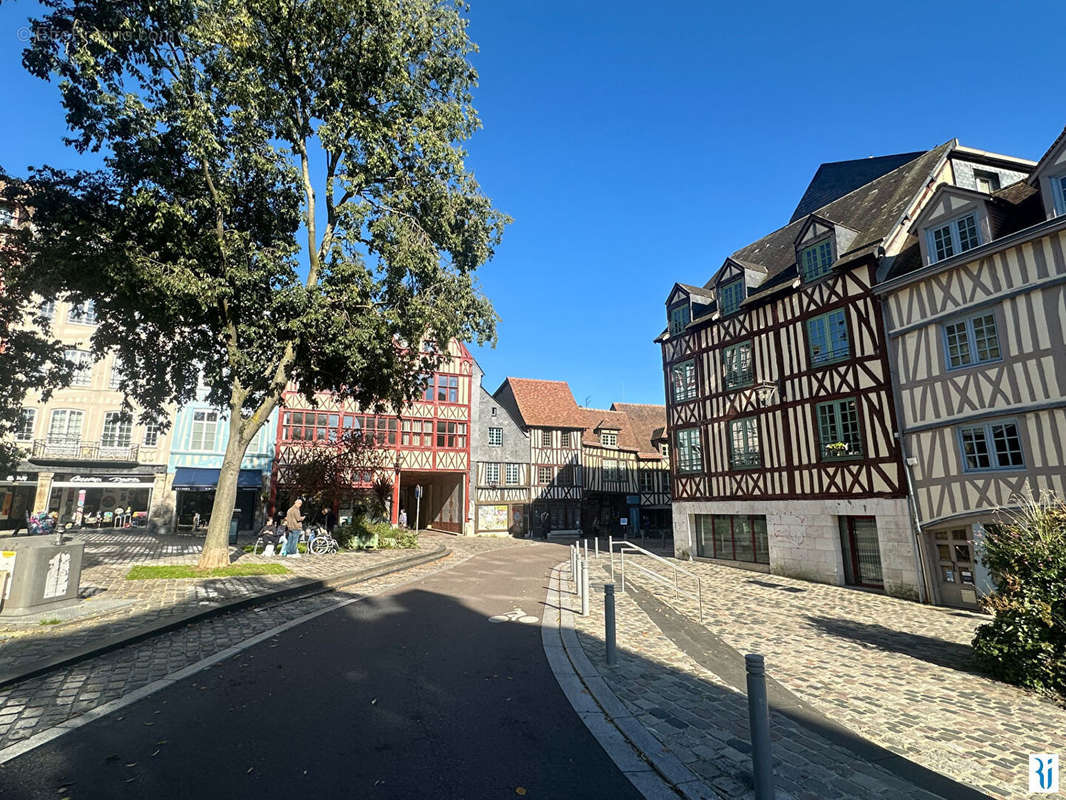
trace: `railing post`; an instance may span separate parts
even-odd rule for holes
[[[606,661],[608,666],[614,666],[617,660],[616,651],[616,632],[614,583],[607,583],[604,587],[605,642],[606,646]]]
[[[587,557],[581,562],[581,567],[580,571],[581,577],[581,615],[587,617],[589,613],[589,564]]]
[[[625,585],[625,574],[624,549],[620,551],[620,560],[621,566],[620,570],[621,578],[620,584],[622,593],[625,593],[626,590]]]
[[[771,750],[769,726],[769,714],[766,687],[764,656],[757,654],[746,654],[745,658],[753,772],[753,780],[756,800],[774,800],[773,766]]]
[[[598,562],[599,559],[599,538],[598,533],[594,540],[594,547],[595,557]]]
[[[610,565],[612,580],[614,579],[614,563],[613,540],[613,536],[609,535],[608,540],[609,557],[610,561]]]
[[[587,538],[583,540],[584,548],[584,555],[587,565],[588,557],[588,542]]]

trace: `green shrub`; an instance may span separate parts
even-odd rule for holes
[[[996,586],[995,591],[982,600],[985,609],[994,615],[993,621],[979,627],[973,640],[974,656],[977,665],[999,679],[1042,692],[1066,696],[1066,504],[1047,491],[1036,499],[1027,485],[1023,495],[1016,498],[1022,510],[1005,516],[999,524],[987,527],[983,543],[982,562],[987,566]]]
[[[384,537],[393,535],[393,530],[388,523],[373,520],[365,515],[356,515],[350,523],[336,526],[333,532],[333,537],[337,540],[339,548],[348,550],[363,549],[374,546],[375,538],[377,547],[382,547],[381,542]]]

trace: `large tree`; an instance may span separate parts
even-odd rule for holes
[[[36,222],[24,269],[48,276],[53,289],[95,298],[100,322],[92,338],[96,351],[117,350],[124,369],[123,390],[152,417],[193,396],[200,372],[215,405],[228,410],[229,437],[200,565],[207,568],[228,562],[227,534],[241,458],[291,381],[310,399],[319,391],[338,392],[367,406],[398,408],[415,397],[422,375],[438,366],[441,348],[422,348],[422,341],[492,341],[496,315],[473,281],[474,271],[491,257],[505,223],[464,165],[463,143],[480,125],[470,97],[476,80],[462,4],[429,0],[42,0],[48,9],[22,59],[33,75],[57,80],[75,148],[102,152],[105,169],[74,174],[38,169],[27,183]]]

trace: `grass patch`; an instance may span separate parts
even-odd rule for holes
[[[48,618],[40,620],[39,625],[57,625],[61,623],[61,620],[58,618]]]
[[[190,565],[135,565],[126,576],[127,580],[238,577],[277,574],[288,574],[289,570],[281,564],[267,563],[269,564],[233,564],[226,567],[202,570]]]

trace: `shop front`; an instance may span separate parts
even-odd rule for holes
[[[15,474],[6,476],[0,483],[0,531],[24,529],[27,525],[27,515],[34,512],[33,506],[37,488],[37,472],[20,472]]]
[[[155,477],[153,472],[130,472],[125,473],[56,473],[53,477],[49,494],[48,511],[58,513],[60,525],[72,524],[76,527],[101,528],[147,528],[149,511],[151,507]]]
[[[172,488],[176,493],[176,530],[186,531],[206,528],[213,506],[220,470],[215,468],[176,467]],[[263,482],[263,475],[259,470],[241,469],[239,473],[235,508],[240,509],[238,530],[254,530],[256,523],[256,518]]]

